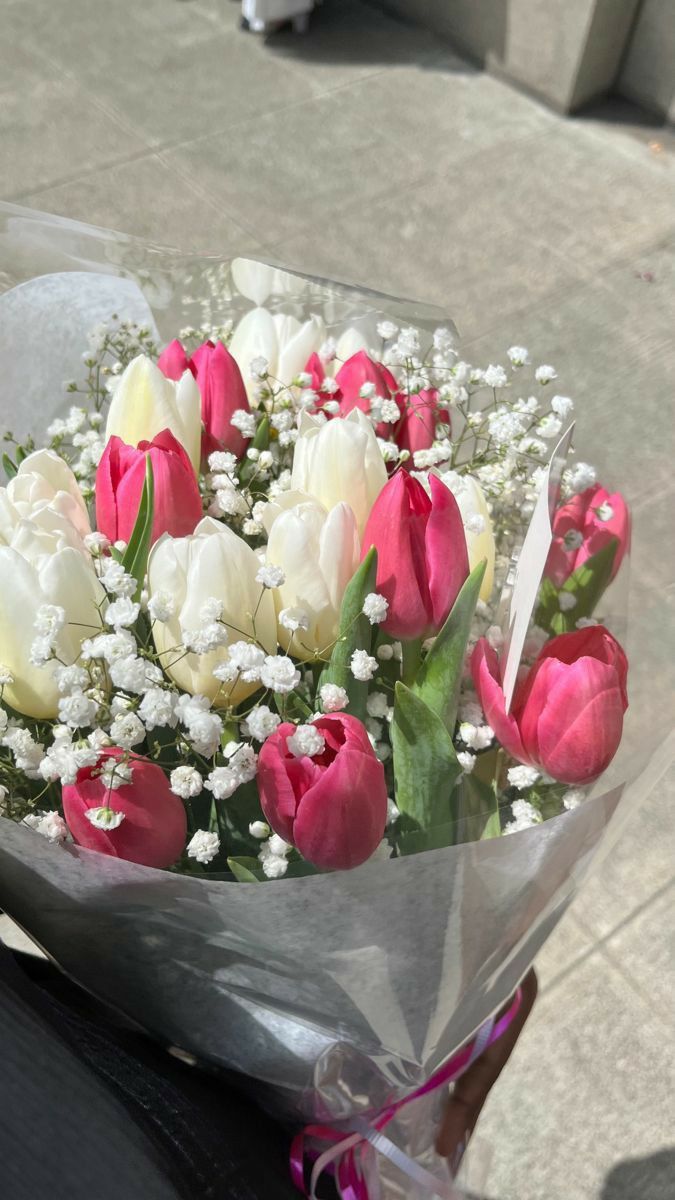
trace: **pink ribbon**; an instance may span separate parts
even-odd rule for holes
[[[497,1021],[491,1019],[483,1025],[473,1039],[459,1051],[424,1084],[414,1092],[384,1109],[370,1125],[363,1123],[354,1132],[347,1134],[330,1126],[308,1125],[293,1139],[290,1155],[291,1177],[297,1189],[309,1200],[317,1200],[316,1187],[325,1170],[334,1175],[341,1200],[377,1200],[369,1191],[367,1179],[367,1161],[372,1159],[373,1148],[386,1156],[432,1195],[441,1196],[448,1200],[458,1200],[455,1189],[439,1180],[411,1159],[381,1132],[405,1105],[445,1085],[455,1082],[480,1055],[506,1032],[520,1009],[523,994],[519,987],[509,1008]],[[309,1191],[306,1182],[306,1164],[308,1160],[312,1165]],[[316,1143],[326,1143],[326,1149],[319,1151]]]

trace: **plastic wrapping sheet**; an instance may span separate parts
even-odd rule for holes
[[[656,784],[673,758],[671,700],[651,713],[651,672],[662,672],[662,645],[637,638],[643,662],[630,698],[624,743],[611,768],[583,806],[516,835],[440,849],[387,862],[373,861],[351,872],[292,879],[261,886],[156,871],[70,846],[53,846],[27,828],[0,818],[0,904],[69,975],[162,1040],[218,1068],[240,1072],[278,1115],[294,1124],[309,1121],[338,1123],[346,1129],[419,1088],[510,996],[571,901],[599,851],[607,854],[626,817]],[[384,317],[417,327],[429,345],[434,327],[453,324],[434,308],[304,276],[249,259],[224,260],[188,257],[119,235],[0,204],[0,359],[4,376],[0,424],[34,432],[68,407],[61,380],[81,376],[87,329],[113,313],[148,322],[162,342],[172,339],[184,325],[239,318],[256,304],[301,318],[320,314],[333,337],[352,326],[377,345],[376,324]],[[433,1154],[432,1133],[443,1097],[437,1093],[404,1107],[387,1133],[442,1177],[446,1168]],[[418,1192],[389,1162],[379,1165],[383,1198],[416,1197]],[[619,577],[602,607],[620,615],[626,608],[625,583]],[[620,487],[621,464],[614,463],[611,482]]]

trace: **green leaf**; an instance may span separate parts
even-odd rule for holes
[[[501,827],[497,795],[494,787],[480,779],[474,774],[463,776],[460,785],[458,803],[456,837],[456,844],[471,842],[501,835]]]
[[[24,461],[28,454],[28,452],[22,445],[17,446],[15,453],[17,465]]]
[[[266,414],[260,422],[252,439],[249,448],[261,451],[269,448],[270,434],[270,423],[269,418]],[[255,461],[244,458],[239,471],[239,476],[241,484],[248,484],[257,469],[257,465]]]
[[[420,668],[411,690],[434,712],[441,718],[450,733],[454,731],[465,654],[472,622],[486,567],[484,559],[471,573],[465,582],[445,623]]]
[[[2,464],[6,475],[8,479],[12,479],[17,473],[17,467],[7,453],[2,453]]]
[[[261,882],[261,878],[262,873],[259,861],[251,857],[228,857],[227,862],[230,870],[238,882],[251,883],[256,883]]]
[[[453,816],[450,798],[455,782],[462,773],[450,735],[441,718],[400,681],[396,684],[394,712],[391,728],[396,805],[408,820],[402,822],[402,832],[407,833],[415,829],[424,831],[447,823]]]
[[[151,542],[154,513],[154,476],[150,455],[146,454],[146,475],[136,520],[129,542],[121,560],[125,570],[137,580],[137,587],[134,599],[138,600],[143,584],[147,568],[147,563]]]
[[[318,688],[329,682],[344,688],[349,696],[348,712],[362,720],[367,716],[366,704],[368,693],[368,683],[356,680],[352,674],[350,664],[353,651],[364,648],[370,654],[374,628],[362,611],[365,597],[376,590],[377,550],[372,546],[346,588],[341,607],[339,633],[328,664],[321,674]]]
[[[426,830],[409,830],[396,838],[398,853],[402,856],[419,853],[424,851],[443,848],[455,844],[457,825],[456,819]]]
[[[602,549],[588,559],[572,573],[560,590],[556,590],[550,580],[545,580],[541,590],[536,616],[536,624],[557,634],[574,630],[579,619],[590,617],[610,582],[615,559],[619,546],[619,539],[613,536]],[[563,594],[572,595],[577,603],[567,611],[561,610],[559,598]]]

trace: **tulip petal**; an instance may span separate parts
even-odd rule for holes
[[[451,492],[436,476],[432,475],[430,481],[432,504],[426,530],[425,546],[426,568],[432,611],[433,626],[436,631],[442,627],[469,572],[469,561],[463,522],[457,502]]]
[[[471,668],[474,685],[488,724],[505,750],[516,759],[524,763],[529,762],[521,737],[517,722],[513,715],[506,713],[504,692],[502,688],[498,658],[496,653],[485,638],[480,638],[475,647],[471,659]]]

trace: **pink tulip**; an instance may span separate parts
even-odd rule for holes
[[[439,406],[439,395],[437,389],[425,389],[413,395],[400,397],[400,406],[403,410],[401,421],[394,428],[394,437],[399,448],[409,450],[411,457],[406,464],[408,469],[414,467],[413,454],[418,451],[430,448],[436,438],[436,426],[440,422],[450,425],[450,415],[448,410]]]
[[[386,367],[370,358],[366,351],[362,350],[352,356],[340,367],[335,377],[341,393],[341,415],[345,416],[356,406],[368,415],[371,408],[371,400],[360,395],[363,384],[374,384],[375,395],[382,399],[395,399],[399,390],[398,382]],[[392,429],[391,423],[381,422],[376,429],[377,435],[386,438],[390,437]]]
[[[187,827],[185,811],[182,802],[170,789],[168,779],[160,767],[141,757],[131,757],[127,763],[132,773],[131,781],[115,789],[108,789],[98,774],[107,761],[127,757],[121,749],[113,746],[103,752],[97,766],[80,769],[75,784],[62,787],[64,817],[75,842],[85,848],[151,867],[167,868],[179,858],[185,846]],[[100,827],[102,816],[96,813],[98,824],[93,824],[87,815],[88,810],[112,810],[112,814],[123,814],[123,820],[116,826]]]
[[[180,380],[187,369],[196,375],[195,369],[180,340],[174,339],[164,350],[158,360],[158,367],[167,378],[176,382]]]
[[[410,640],[439,633],[469,572],[468,554],[462,518],[454,496],[437,476],[430,476],[431,499],[420,482],[406,472],[398,471],[383,488],[375,502],[367,522],[362,543],[364,556],[373,544],[378,550],[377,591],[385,597],[389,605],[387,616],[381,627],[393,637]]]
[[[340,389],[326,390],[324,385],[327,378],[323,361],[317,352],[313,352],[304,368],[304,372],[312,377],[309,387],[318,394],[319,400],[311,411],[321,410],[327,400],[339,402],[343,399]],[[330,413],[326,415],[330,418]]]
[[[475,687],[489,725],[504,748],[514,759],[536,767],[560,782],[574,785],[590,783],[606,769],[617,751],[621,738],[624,713],[628,704],[626,689],[628,663],[621,647],[604,626],[598,625],[559,635],[546,644],[524,680],[517,686],[511,711],[506,715],[500,668],[496,653],[484,637],[477,643],[472,656],[472,671]]]
[[[629,547],[630,539],[630,515],[623,496],[619,493],[610,494],[601,486],[593,486],[574,496],[557,510],[553,524],[554,539],[550,551],[545,573],[558,588],[562,586],[572,573],[589,558],[599,552],[614,538],[619,540],[613,562],[611,579],[615,576]]]
[[[146,473],[146,455],[150,456],[154,477],[154,516],[152,534],[153,544],[165,531],[176,537],[182,537],[192,533],[202,517],[202,502],[195,473],[186,451],[169,430],[163,430],[151,442],[143,441],[136,447],[130,446],[114,435],[109,439],[97,469],[95,486],[97,527],[112,543],[118,540],[129,541],[136,520]]]
[[[258,784],[262,807],[269,824],[278,835],[296,847],[303,857],[321,869],[348,869],[358,866],[371,856],[383,838],[387,813],[387,796],[384,769],[374,752],[363,724],[354,716],[338,713],[317,718],[312,724],[325,740],[324,749],[317,755],[296,757],[288,748],[287,739],[297,731],[293,724],[283,722],[261,747],[258,763]]]
[[[158,365],[167,378],[178,381],[186,370],[190,370],[195,377],[200,391],[202,420],[204,428],[202,436],[202,458],[206,460],[211,453],[221,450],[228,450],[239,459],[244,455],[249,442],[231,422],[232,415],[238,409],[250,410],[247,393],[238,364],[222,342],[215,343],[207,341],[197,348],[190,359],[180,341],[174,340],[167,346],[158,360]]]
[[[219,450],[228,450],[240,460],[244,455],[249,442],[231,422],[232,414],[239,409],[251,411],[243,379],[238,364],[222,342],[214,344],[208,340],[194,352],[191,362],[200,392],[202,417],[204,428],[202,439],[202,458],[207,459],[210,454]]]

